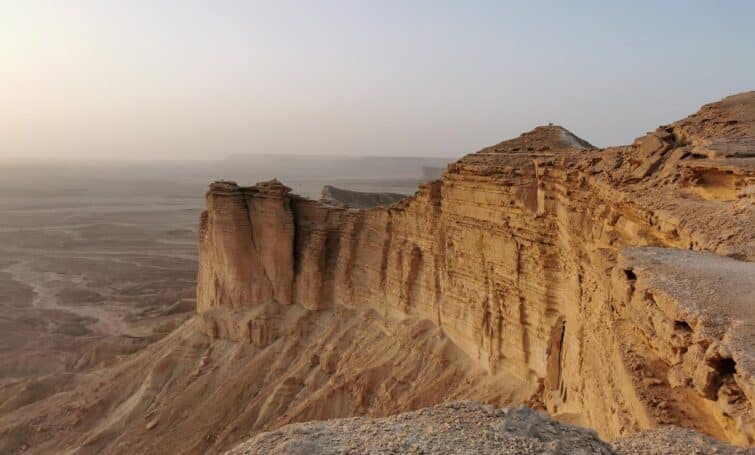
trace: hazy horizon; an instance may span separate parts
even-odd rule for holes
[[[351,160],[368,159],[439,159],[454,160],[460,158],[465,154],[475,151],[471,150],[458,154],[444,156],[438,155],[424,155],[420,154],[412,155],[361,155],[355,154],[343,155],[323,153],[314,154],[303,154],[283,152],[279,153],[250,152],[246,153],[242,152],[224,156],[219,153],[215,156],[186,157],[134,156],[114,156],[110,155],[94,156],[73,156],[69,157],[51,156],[8,156],[0,155],[0,162],[8,162],[22,164],[50,164],[74,161],[78,162],[101,163],[121,163],[198,162],[207,162],[230,161],[256,157],[273,158],[277,157],[298,158],[353,159]]]
[[[360,2],[330,2],[302,5],[285,2],[147,2],[73,1],[56,3],[29,1],[0,4],[0,83],[0,160],[221,160],[233,154],[457,157],[553,121],[597,146],[624,145],[645,132],[694,112],[702,104],[754,88],[755,76],[755,3],[743,1],[701,2],[629,2],[618,6],[590,0],[569,5],[551,1],[536,6],[504,2],[381,2],[378,6]]]

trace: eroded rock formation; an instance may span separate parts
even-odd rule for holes
[[[700,430],[722,440],[747,445],[755,443],[754,337],[755,267],[755,91],[704,106],[697,114],[652,132],[628,146],[598,150],[559,126],[539,127],[519,137],[473,153],[450,165],[441,179],[421,185],[416,194],[393,205],[362,210],[349,210],[297,197],[276,180],[245,188],[225,181],[211,184],[201,225],[198,312],[208,335],[250,342],[262,348],[297,331],[308,331],[283,315],[291,305],[307,312],[329,311],[336,325],[342,311],[370,312],[386,320],[427,320],[492,377],[514,376],[533,389],[529,401],[561,419],[595,428],[604,437],[613,438],[666,423]],[[303,387],[293,379],[287,387]]]

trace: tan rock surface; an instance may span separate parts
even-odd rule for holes
[[[293,303],[310,310],[369,309],[387,319],[417,318],[430,321],[481,368],[491,375],[513,375],[538,390],[535,398],[555,417],[595,428],[603,437],[613,438],[662,424],[678,424],[739,444],[753,444],[752,284],[755,280],[755,210],[754,91],[703,107],[698,113],[642,137],[630,146],[599,150],[559,126],[542,127],[470,155],[449,166],[442,179],[422,185],[414,196],[393,205],[360,211],[344,210],[294,196],[281,196],[283,208],[275,212],[256,212],[254,203],[239,204],[226,216],[294,230],[293,256],[277,255],[292,268],[293,276],[280,273],[279,289],[292,289]],[[199,309],[209,333],[243,340],[257,323],[229,312],[271,303],[289,304],[270,293],[226,300],[258,275],[253,262],[276,244],[262,242],[263,253],[233,260],[251,261],[245,280],[237,282],[232,262],[215,258],[236,258],[239,251],[248,251],[245,233],[235,242],[214,206],[226,194],[215,185],[208,192],[208,222],[202,225]],[[239,199],[255,201],[262,192],[258,186],[237,189]],[[235,324],[247,325],[233,330],[221,328]]]
[[[745,454],[751,451],[726,445],[693,431],[670,427],[641,432],[610,445],[599,440],[594,432],[555,421],[526,407],[497,409],[474,402],[456,402],[380,419],[356,418],[311,422],[289,425],[275,431],[263,433],[227,452],[226,455],[284,455],[391,454],[573,454],[664,455]]]

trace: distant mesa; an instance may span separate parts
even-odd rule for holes
[[[446,167],[434,166],[422,166],[422,181],[426,182],[439,179],[442,177],[442,174]]]
[[[324,185],[322,191],[320,201],[332,206],[359,209],[364,209],[393,204],[407,197],[407,195],[397,193],[381,192],[365,192],[348,190],[329,185]]]
[[[306,155],[284,154],[233,154],[228,156],[228,161],[241,166],[253,165],[253,173],[260,176],[277,176],[285,181],[307,179],[333,183],[337,183],[334,179],[359,180],[393,180],[408,179],[428,181],[438,179],[447,165],[459,158],[444,157],[396,156]],[[427,166],[429,173],[426,177],[424,170]]]

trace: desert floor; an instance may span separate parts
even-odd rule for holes
[[[196,269],[196,231],[208,182],[218,178],[233,178],[244,184],[279,176],[299,194],[315,198],[325,183],[362,191],[388,191],[412,193],[418,179],[360,175],[356,179],[328,173],[327,167],[287,176],[279,169],[249,161],[234,163],[221,160],[213,162],[185,163],[91,163],[23,164],[3,163],[0,169],[0,415],[74,386],[79,375],[113,364],[167,335],[194,313]],[[407,173],[407,169],[397,169],[396,174]]]

